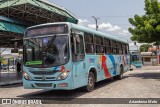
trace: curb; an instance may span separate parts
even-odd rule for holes
[[[14,81],[10,81],[0,82],[0,86],[8,85],[19,84],[17,83],[22,83],[22,80],[16,80]]]

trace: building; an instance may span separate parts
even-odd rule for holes
[[[158,59],[156,54],[152,52],[141,52],[143,65],[145,66],[146,65],[154,65],[152,66],[158,65]]]
[[[22,48],[23,44],[23,35],[26,28],[32,26],[45,23],[62,22],[69,22],[77,24],[78,23],[78,19],[69,11],[66,9],[48,1],[49,0],[0,0],[0,44],[0,48],[14,48],[14,44],[18,42],[17,46],[18,48]],[[16,72],[10,72],[10,70],[8,66],[8,71],[4,71],[0,69],[0,85],[10,84],[13,83],[17,82],[17,79],[20,79],[20,83],[22,78],[17,78],[17,74],[16,70],[13,70]],[[18,56],[14,55],[3,55],[4,58],[9,59],[14,59]],[[17,64],[15,63],[14,63],[15,65]],[[9,62],[8,65],[9,67]]]
[[[78,23],[78,21],[72,13],[66,9],[57,5],[46,0],[1,0],[0,3],[0,44],[0,48],[4,48],[5,47],[9,48],[13,48],[15,42],[18,42],[18,47],[21,47],[23,43],[22,38],[23,38],[23,34],[26,28],[31,26],[45,23],[60,22],[67,22]]]

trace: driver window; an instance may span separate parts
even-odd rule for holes
[[[76,38],[77,39],[76,42],[76,55],[77,53],[76,57],[77,61],[84,60],[85,55],[84,54],[84,47],[83,36],[79,34],[78,34]]]
[[[84,60],[85,55],[84,51],[84,47],[83,36],[80,34],[74,34],[76,33],[72,34],[75,35],[71,37],[71,49],[72,53],[73,61],[80,61]]]
[[[76,50],[77,52],[75,53],[80,54],[84,54],[84,46],[83,39],[82,35],[78,35],[79,37],[79,41],[76,41]]]

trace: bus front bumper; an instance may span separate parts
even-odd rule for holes
[[[34,81],[26,80],[24,77],[23,80],[23,87],[26,89],[46,89],[61,90],[72,90],[73,88],[72,82],[70,78],[64,79],[66,80],[51,81]]]

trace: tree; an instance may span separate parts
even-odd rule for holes
[[[148,49],[153,46],[149,44],[144,44],[140,46],[140,51],[143,52],[148,52]]]
[[[160,40],[160,3],[156,0],[145,0],[145,6],[144,11],[145,9],[145,15],[139,16],[140,15],[135,15],[134,18],[129,18],[129,20],[130,24],[134,26],[135,27],[131,28],[128,29],[129,31],[132,35],[131,40],[136,41],[140,43],[146,43],[159,42]]]
[[[156,49],[159,49],[160,43],[160,42],[156,42],[152,44],[158,48]]]

